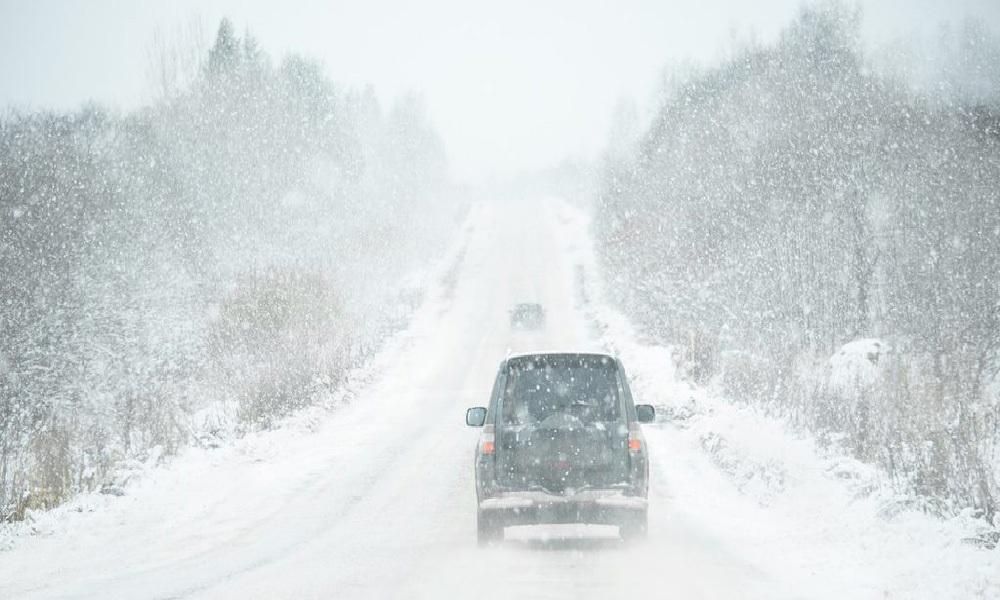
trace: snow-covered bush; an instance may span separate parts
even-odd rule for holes
[[[268,270],[239,277],[232,292],[222,299],[208,330],[209,356],[219,386],[238,403],[240,419],[252,425],[265,424],[307,404],[311,399],[310,389],[318,378],[336,382],[346,367],[349,340],[343,316],[343,303],[339,295],[320,273]]]

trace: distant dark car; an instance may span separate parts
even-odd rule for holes
[[[544,329],[546,325],[546,313],[544,307],[538,303],[521,303],[514,306],[510,313],[511,328],[534,330]]]
[[[483,428],[474,457],[478,506],[478,542],[483,545],[502,540],[505,526],[528,524],[577,523],[617,525],[624,540],[646,537],[647,523],[648,458],[645,440],[639,424],[653,421],[655,414],[651,405],[634,405],[624,370],[615,356],[599,353],[535,353],[509,356],[500,363],[488,407],[468,408],[465,421],[471,426]]]

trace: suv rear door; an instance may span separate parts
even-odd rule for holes
[[[584,488],[607,488],[627,481],[629,464],[627,419],[628,413],[616,360],[608,356],[585,354],[546,354],[509,358],[506,363],[497,404],[496,425],[497,472],[500,488],[506,491],[542,490],[555,494],[565,494]]]

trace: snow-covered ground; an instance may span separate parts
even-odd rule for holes
[[[872,489],[870,469],[842,457],[825,457],[808,441],[745,408],[734,407],[675,378],[669,349],[641,346],[626,320],[597,302],[599,289],[583,212],[564,201],[542,199],[513,203],[485,203],[472,214],[471,230],[453,268],[442,268],[442,283],[406,329],[393,339],[336,407],[304,411],[274,431],[252,435],[214,450],[191,449],[164,466],[150,467],[120,497],[91,494],[0,534],[9,549],[0,553],[0,598],[589,598],[641,594],[645,597],[720,598],[1000,598],[1000,551],[981,551],[959,541],[975,527],[973,521],[942,523],[917,514],[878,515],[888,499]],[[463,426],[464,407],[485,403],[495,367],[507,350],[593,347],[611,345],[622,355],[638,396],[672,417],[645,428],[653,460],[649,543],[625,548],[610,528],[572,526],[511,528],[500,548],[476,548],[472,453],[478,431]],[[510,331],[507,310],[518,301],[544,302],[550,319],[544,332]]]

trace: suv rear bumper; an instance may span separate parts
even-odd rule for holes
[[[617,490],[586,490],[571,495],[561,496],[538,491],[524,492],[508,492],[479,502],[479,510],[486,518],[500,522],[507,526],[537,524],[552,524],[575,523],[619,525],[623,521],[646,511],[649,505],[645,498],[637,496],[628,496]]]

